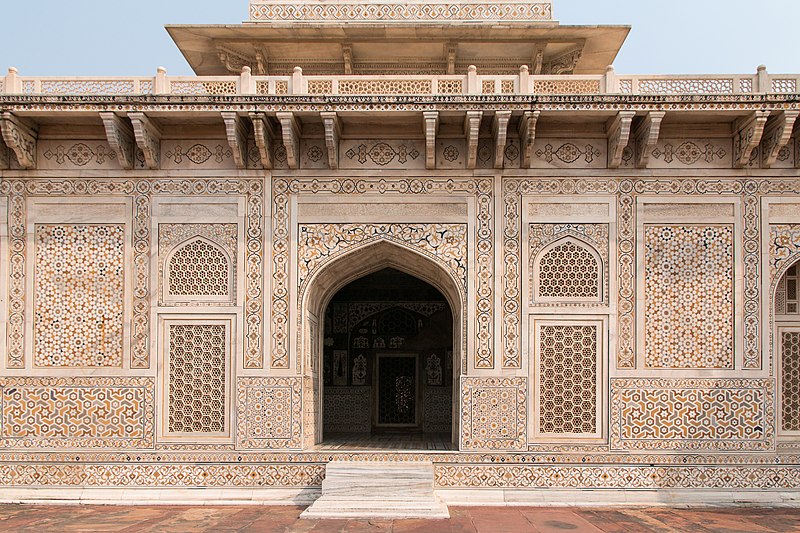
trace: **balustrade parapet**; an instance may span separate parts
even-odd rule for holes
[[[96,77],[22,77],[15,68],[9,68],[7,75],[0,78],[0,94],[52,96],[82,95],[113,96],[125,95],[190,96],[303,96],[397,95],[424,96],[455,95],[728,95],[751,94],[797,94],[800,74],[769,74],[762,65],[755,74],[661,75],[617,75],[611,66],[604,75],[533,75],[524,64],[517,75],[481,75],[473,65],[462,75],[305,75],[299,66],[289,76],[253,76],[250,67],[245,67],[240,76],[168,76],[166,70],[160,66],[155,77],[100,76]]]

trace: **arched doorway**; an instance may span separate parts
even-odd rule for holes
[[[322,445],[333,439],[343,447],[422,449],[449,449],[458,441],[458,380],[460,376],[464,334],[463,289],[447,270],[433,260],[402,245],[382,241],[358,249],[337,258],[322,268],[310,282],[304,300],[305,327],[301,329],[307,337],[304,371],[307,389],[313,391],[313,409],[305,409],[305,446]]]
[[[784,270],[776,287],[774,305],[777,347],[777,365],[780,388],[780,429],[782,434],[795,440],[800,437],[800,259]]]

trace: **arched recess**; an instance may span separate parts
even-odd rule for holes
[[[318,326],[326,308],[337,292],[351,282],[385,268],[393,268],[427,282],[444,295],[450,307],[453,318],[453,370],[452,443],[457,446],[460,427],[459,384],[466,334],[466,296],[464,290],[443,264],[437,262],[411,248],[397,243],[382,240],[357,247],[333,259],[321,268],[308,280],[304,296],[300,303],[302,342],[301,364],[305,390],[313,392],[313,398],[305,395],[305,402],[311,401],[312,409],[306,404],[303,415],[304,429],[304,447],[309,447],[322,442],[323,414],[322,410],[324,387],[322,379],[322,348],[323,336]]]
[[[779,433],[792,440],[800,439],[800,255],[796,255],[784,261],[783,266],[776,274],[772,289],[772,315],[774,324],[772,346],[779,386]]]
[[[572,236],[566,236],[547,245],[534,257],[532,268],[533,276],[532,290],[534,302],[601,302],[605,299],[603,270],[605,266],[601,256],[592,244]]]
[[[202,236],[194,236],[175,245],[165,256],[161,286],[162,301],[166,304],[199,303],[233,303],[235,296],[233,262],[229,253],[217,243]],[[175,287],[180,287],[180,291],[174,291]],[[181,265],[174,263],[180,259]]]

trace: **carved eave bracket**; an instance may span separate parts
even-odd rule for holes
[[[321,112],[320,114],[325,130],[325,139],[328,157],[328,162],[330,169],[338,169],[339,155],[339,147],[342,130],[341,120],[336,112]]]
[[[795,124],[800,113],[800,111],[792,110],[783,111],[769,122],[765,129],[762,141],[762,168],[769,168],[776,163],[782,150],[787,146],[792,136]]]
[[[250,116],[254,131],[255,142],[260,154],[262,168],[269,170],[273,168],[273,147],[276,135],[275,129],[266,114],[262,113],[250,113]]]
[[[249,131],[247,121],[236,112],[223,112],[222,117],[225,124],[227,139],[232,151],[234,161],[238,169],[247,169],[247,142]]]
[[[495,169],[500,169],[504,168],[505,151],[507,139],[508,127],[511,116],[511,111],[497,111],[492,122],[492,132],[495,144],[494,165]]]
[[[608,167],[614,169],[618,168],[621,166],[625,149],[628,145],[630,138],[632,122],[635,115],[634,111],[620,111],[610,124],[607,129],[609,144]]]
[[[112,112],[104,112],[99,114],[103,122],[107,138],[110,148],[118,154],[118,160],[123,169],[128,170],[134,169],[136,158],[136,142],[134,132],[130,123],[124,118]]]
[[[518,133],[520,138],[521,148],[521,168],[530,168],[533,154],[536,135],[536,128],[540,115],[540,111],[528,111],[523,114],[520,120],[518,128]]]
[[[436,136],[438,132],[439,120],[439,111],[423,112],[426,146],[426,169],[432,170],[436,168]]]
[[[734,135],[734,168],[742,168],[748,165],[753,151],[761,142],[766,124],[770,115],[770,111],[755,111],[745,118],[737,122]]]
[[[467,145],[467,168],[473,171],[476,167],[478,146],[479,140],[480,126],[483,115],[483,111],[467,111],[464,126]]]
[[[290,169],[299,169],[299,147],[301,132],[299,124],[293,112],[278,112],[276,116],[281,126],[281,132],[286,153],[287,163]]]
[[[25,122],[11,113],[6,111],[0,115],[0,126],[3,141],[8,147],[14,153],[21,168],[26,169],[35,169],[36,165],[36,153],[38,134],[36,127]]]
[[[143,152],[145,163],[148,169],[155,170],[159,169],[160,165],[160,152],[161,130],[154,122],[143,113],[129,113],[128,117],[131,121],[133,128],[135,139],[138,146]]]
[[[637,127],[634,134],[635,144],[635,163],[637,168],[644,169],[648,166],[652,152],[655,148],[660,136],[661,126],[666,113],[662,111],[652,111],[648,113]]]

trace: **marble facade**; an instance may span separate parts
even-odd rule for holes
[[[560,26],[549,1],[305,2],[251,0],[249,21],[239,28],[172,26],[168,29],[199,76],[134,78],[35,78],[10,70],[0,81],[0,482],[5,489],[64,489],[68,499],[87,489],[219,489],[235,500],[242,489],[316,489],[330,459],[433,461],[437,487],[451,495],[461,490],[712,490],[727,494],[769,489],[800,494],[800,370],[799,268],[800,248],[799,74],[668,76],[620,76],[610,68],[629,28]],[[428,282],[444,295],[453,313],[453,450],[445,452],[321,452],[325,395],[321,374],[325,306],[344,284],[389,266]]]

